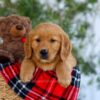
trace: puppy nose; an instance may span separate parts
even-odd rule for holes
[[[21,25],[16,25],[16,29],[19,30],[23,30],[23,26]]]
[[[40,52],[40,55],[42,59],[47,59],[48,57],[48,51],[46,49],[42,49]]]

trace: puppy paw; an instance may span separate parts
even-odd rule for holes
[[[25,83],[31,81],[31,80],[33,76],[33,72],[34,74],[35,68],[34,63],[30,60],[28,59],[24,59],[26,60],[23,60],[20,71],[20,77],[21,81]]]
[[[24,83],[31,81],[32,77],[33,77],[33,73],[26,73],[28,74],[24,73],[21,73],[20,76],[21,81]]]
[[[61,86],[66,87],[68,87],[69,86],[71,82],[71,78],[59,78],[58,81],[59,82]]]

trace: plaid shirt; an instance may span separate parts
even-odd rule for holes
[[[62,87],[57,81],[57,79],[56,75],[54,71],[43,71],[42,69],[38,68],[36,70],[33,76],[33,80],[32,78],[31,82],[25,84],[21,82],[19,76],[20,68],[20,64],[16,63],[14,64],[8,63],[4,63],[6,64],[0,64],[0,71],[2,75],[7,83],[15,93],[21,97],[25,100],[77,100],[78,92],[79,92],[80,82],[80,72],[78,68],[79,67],[74,67],[72,71],[72,81],[70,85],[66,88]]]

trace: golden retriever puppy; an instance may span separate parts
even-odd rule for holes
[[[62,86],[66,87],[70,84],[71,80],[71,74],[72,68],[76,65],[76,61],[71,52],[72,48],[72,46],[68,36],[63,30],[62,28],[55,24],[51,23],[42,23],[38,25],[28,34],[26,42],[24,47],[25,53],[25,57],[22,63],[20,73],[20,77],[22,81],[23,82],[27,82],[31,80],[36,67],[39,67],[45,71],[50,70],[55,70],[58,80],[58,81]]]

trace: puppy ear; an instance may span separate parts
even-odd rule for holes
[[[31,58],[33,53],[32,54],[32,49],[31,45],[32,47],[31,40],[31,34],[30,32],[27,36],[26,41],[24,45],[25,58]]]
[[[65,61],[71,52],[72,48],[72,46],[68,36],[64,31],[62,35],[61,33],[61,47],[60,56],[62,61]]]

